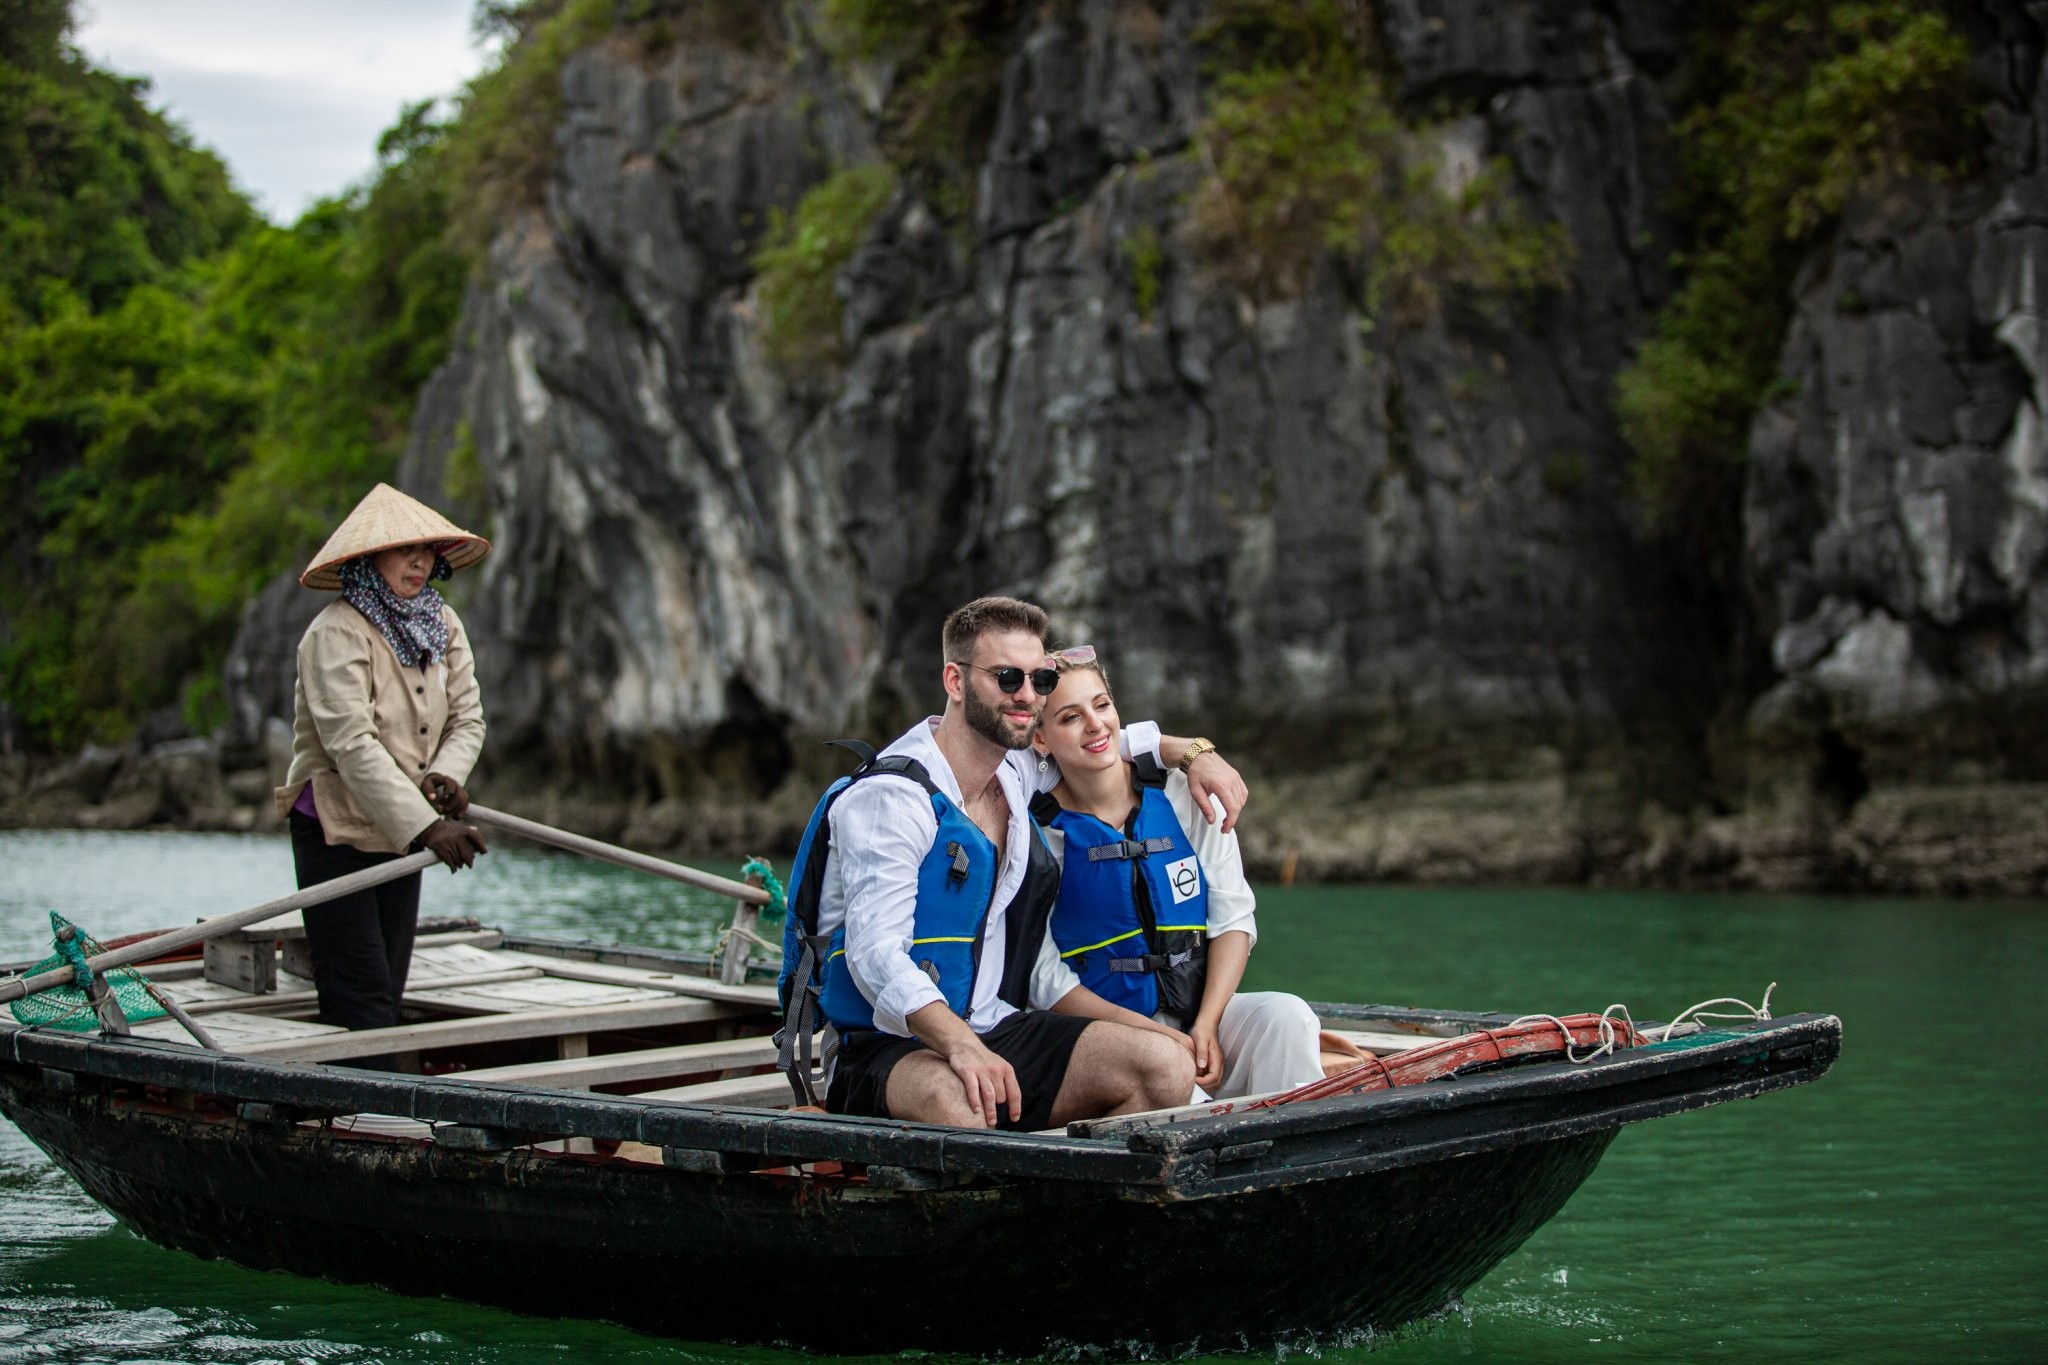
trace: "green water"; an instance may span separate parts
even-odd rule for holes
[[[1627,1130],[1564,1211],[1445,1316],[1387,1339],[1317,1350],[1322,1361],[2037,1360],[2048,1350],[2048,1205],[2039,1042],[2029,1038],[2048,988],[2048,907],[2032,904],[1340,887],[1261,891],[1263,933],[1250,982],[1323,999],[1564,1013],[1625,1002],[1641,1017],[1664,1016],[1711,996],[1757,998],[1776,980],[1775,1012],[1831,1011],[1846,1021],[1844,1058],[1818,1085]],[[594,1324],[548,1320],[211,1264],[153,1247],[119,1228],[12,1128],[0,1121],[0,1365],[18,1361],[233,1362],[797,1361],[776,1350],[661,1341]],[[265,900],[290,888],[290,855],[281,837],[0,832],[0,961],[47,952],[46,910],[60,907],[101,938]],[[478,914],[513,929],[703,948],[711,943],[727,907],[642,877],[563,857],[503,848],[460,877],[428,874],[427,911]]]

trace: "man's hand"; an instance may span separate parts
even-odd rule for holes
[[[946,1055],[947,1064],[962,1085],[969,1107],[984,1127],[996,1127],[1000,1120],[1000,1109],[1006,1102],[1012,1123],[1021,1120],[1022,1106],[1021,1090],[1011,1065],[985,1047],[977,1037],[957,1043]]]
[[[458,820],[463,817],[470,803],[468,795],[461,783],[443,774],[435,772],[426,775],[420,782],[422,792],[441,815]]]
[[[472,865],[476,856],[487,852],[485,842],[478,829],[444,817],[432,823],[415,840],[416,846],[433,851],[452,872]]]
[[[1210,798],[1219,798],[1223,806],[1221,830],[1226,833],[1233,831],[1239,815],[1248,798],[1248,789],[1240,773],[1213,749],[1198,755],[1186,768],[1190,791],[1203,815],[1213,824],[1218,816]]]

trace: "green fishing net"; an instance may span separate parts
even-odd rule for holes
[[[27,970],[28,977],[66,966],[74,970],[74,984],[49,988],[10,1004],[10,1010],[16,1020],[25,1025],[40,1025],[81,1032],[99,1028],[99,1020],[86,992],[95,975],[86,960],[105,950],[80,929],[67,940],[62,936],[64,929],[76,927],[54,910],[50,914],[55,953]],[[167,1012],[157,1003],[137,973],[126,967],[102,974],[126,1018],[132,1023],[165,1016]]]

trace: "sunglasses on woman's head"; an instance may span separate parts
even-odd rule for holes
[[[1061,668],[1095,664],[1098,654],[1092,645],[1078,645],[1053,652],[1051,656]]]
[[[963,664],[990,674],[994,679],[998,690],[1005,694],[1016,694],[1028,677],[1035,691],[1041,696],[1049,694],[1058,685],[1059,673],[1055,668],[1042,668],[1027,670],[1015,665],[995,667],[970,664]]]

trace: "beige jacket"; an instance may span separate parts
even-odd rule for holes
[[[285,817],[309,780],[326,841],[374,852],[401,852],[439,816],[417,785],[431,771],[466,783],[482,745],[485,727],[473,659],[462,624],[451,607],[445,611],[451,639],[445,661],[424,668],[402,668],[388,642],[358,609],[339,599],[312,620],[297,649],[293,753],[285,785],[274,790],[278,816]]]

